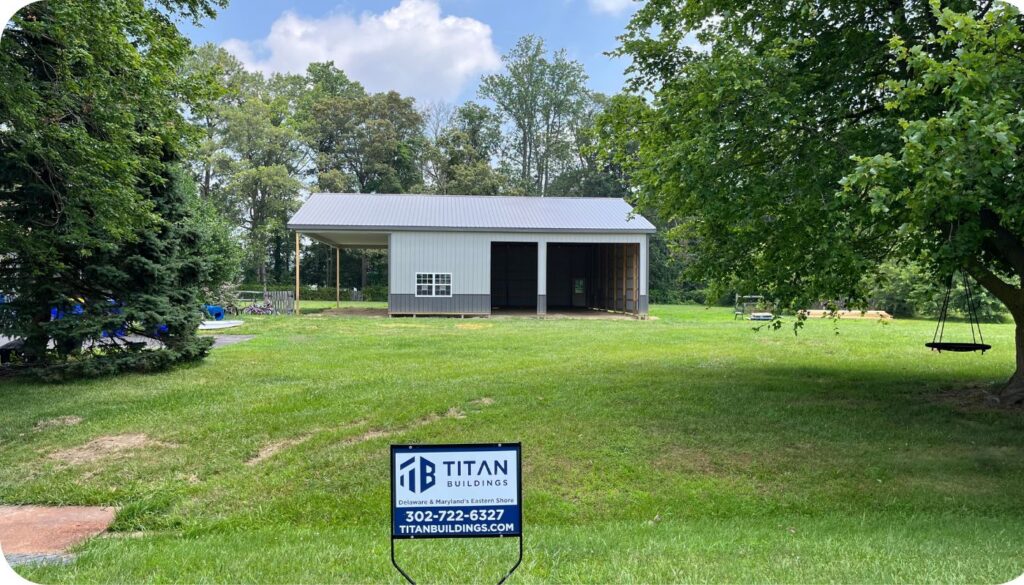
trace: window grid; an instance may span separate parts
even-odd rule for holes
[[[416,282],[415,295],[418,297],[452,297],[452,277],[451,273],[416,273]]]

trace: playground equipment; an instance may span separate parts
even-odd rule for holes
[[[948,310],[955,274],[951,274],[947,282],[947,287],[940,310],[936,329],[932,342],[924,344],[934,351],[967,352],[979,351],[983,354],[993,346],[984,342],[977,313],[974,290],[966,273],[961,271],[962,282],[967,295],[967,320],[971,330],[972,342],[949,342],[943,340],[945,327],[948,317]]]
[[[773,312],[763,310],[769,306],[762,295],[741,295],[737,294],[735,298],[734,315],[734,319],[746,319],[756,321],[769,321],[774,319]]]

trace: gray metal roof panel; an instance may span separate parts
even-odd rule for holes
[[[429,195],[354,194],[318,193],[312,195],[287,224],[291,229],[356,230],[522,231],[627,232],[654,233],[655,227],[621,198],[586,198]]]

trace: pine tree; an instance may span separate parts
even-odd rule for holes
[[[213,257],[204,241],[226,242],[190,199],[176,166],[190,134],[180,106],[198,91],[178,74],[191,49],[168,15],[196,19],[211,15],[221,0],[83,3],[51,0],[25,6],[5,29],[0,48],[0,178],[0,291],[14,296],[13,301],[0,306],[0,335],[23,338],[26,359],[47,377],[112,372],[130,367],[149,370],[205,353],[193,330],[199,311],[197,287],[214,279],[224,260]],[[83,343],[126,328],[152,333],[165,324],[165,350],[141,353],[136,346],[100,352],[90,361],[79,351]],[[52,309],[63,318],[51,321]]]

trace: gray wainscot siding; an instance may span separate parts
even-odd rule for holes
[[[489,294],[456,294],[451,297],[418,297],[413,294],[389,294],[389,312],[396,315],[435,314],[491,314],[491,299]]]

